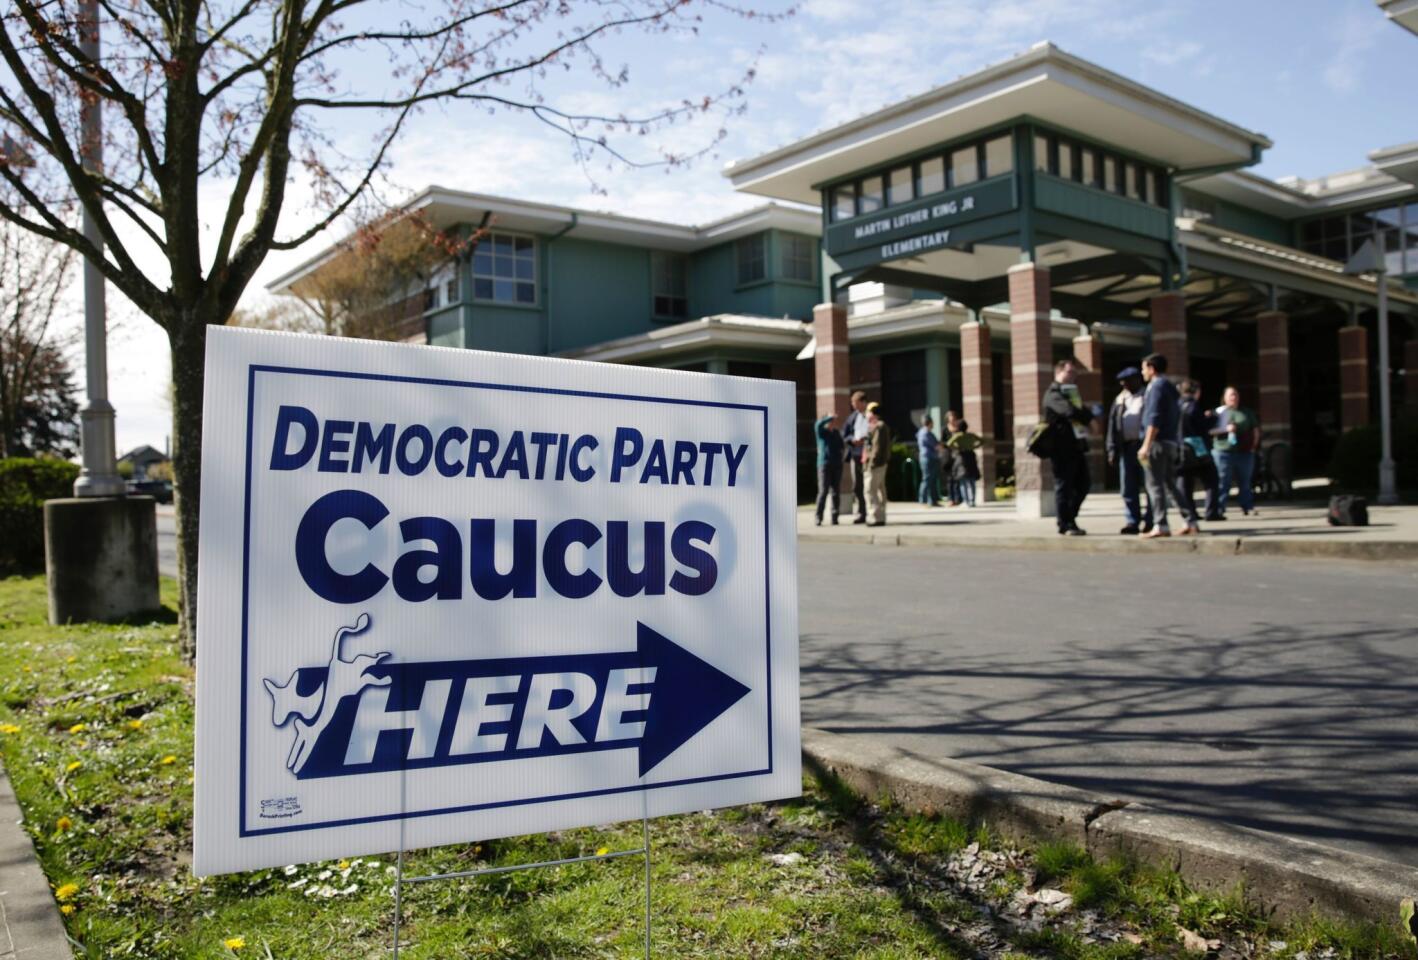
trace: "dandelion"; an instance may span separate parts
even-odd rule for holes
[[[60,816],[56,821],[55,827],[57,832],[62,833],[71,829],[73,825],[71,818],[67,816]]]
[[[605,846],[600,846],[596,851],[596,857],[602,857],[606,855],[610,852],[609,847]]]
[[[76,760],[68,764],[66,768],[66,773],[71,773],[82,767],[82,762]]]
[[[350,865],[350,861],[341,859],[339,862],[336,869],[343,871],[349,869]]]
[[[80,721],[69,728],[69,734],[78,734],[83,732],[87,729],[87,725]]]
[[[135,731],[142,730],[143,722],[141,719],[132,719],[127,722],[128,729]]]
[[[60,912],[66,916],[72,915],[76,911],[76,907],[72,904],[67,904],[67,903],[60,906]]]
[[[11,735],[20,732],[21,727],[12,723],[4,723],[0,725],[0,734]]]
[[[159,765],[165,766],[174,764],[177,759],[175,755],[170,755],[170,754],[163,757],[159,760]]]
[[[237,936],[224,939],[222,944],[230,950],[234,951],[242,949],[246,946],[245,937]]]
[[[71,900],[79,891],[79,887],[76,883],[70,882],[62,885],[56,889],[55,894],[56,899],[62,903]]]
[[[66,658],[66,663],[72,664],[77,661],[77,657],[75,655],[71,655]]]
[[[22,669],[26,673],[32,673],[32,667],[28,665],[24,665]]]

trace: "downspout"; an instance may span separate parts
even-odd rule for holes
[[[551,345],[550,338],[552,319],[552,286],[551,279],[553,260],[553,242],[567,234],[579,224],[579,213],[573,209],[571,213],[571,220],[564,228],[547,238],[546,247],[546,275],[543,281],[544,324],[544,332],[543,355],[549,354]]]

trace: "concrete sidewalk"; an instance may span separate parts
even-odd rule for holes
[[[1176,537],[1181,521],[1173,523],[1173,538],[1153,542],[1118,534],[1123,522],[1120,498],[1115,492],[1090,494],[1079,517],[1079,525],[1090,534],[1085,537],[1060,537],[1051,518],[1020,519],[1012,501],[979,504],[976,508],[943,506],[932,508],[913,503],[890,503],[884,528],[852,524],[850,514],[843,515],[839,526],[815,526],[812,506],[800,507],[798,517],[799,537],[804,541],[868,543],[890,545],[1015,548],[1120,553],[1153,552],[1201,553],[1207,555],[1273,555],[1366,560],[1418,560],[1418,506],[1371,507],[1369,527],[1330,527],[1327,522],[1327,503],[1320,500],[1262,501],[1257,515],[1244,518],[1234,504],[1228,521],[1203,523],[1201,537]]]

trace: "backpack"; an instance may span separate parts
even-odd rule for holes
[[[1333,526],[1368,526],[1367,502],[1365,498],[1351,495],[1336,495],[1331,498],[1329,506],[1328,517],[1329,524]]]
[[[1047,421],[1041,421],[1032,430],[1026,443],[1027,452],[1041,459],[1049,459],[1053,457],[1058,448],[1058,439],[1054,424]]]

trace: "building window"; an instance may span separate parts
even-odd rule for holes
[[[1103,160],[1103,189],[1112,193],[1120,193],[1120,186],[1118,166],[1118,162],[1114,156],[1105,156]]]
[[[946,185],[944,160],[938,157],[922,160],[919,167],[920,173],[918,183],[917,196],[925,196],[943,191]]]
[[[436,309],[438,306],[438,287],[428,287],[423,292],[423,304],[422,308],[424,312]]]
[[[683,318],[688,317],[687,292],[687,274],[685,257],[677,254],[656,251],[651,253],[653,313],[656,317]]]
[[[1034,166],[1036,170],[1046,172],[1050,171],[1049,160],[1049,140],[1044,134],[1034,134]]]
[[[473,256],[474,299],[505,303],[532,305],[536,304],[536,247],[534,238],[492,233],[478,243]]]
[[[1075,179],[1074,152],[1073,145],[1066,141],[1056,141],[1057,159],[1055,165],[1055,172],[1059,177],[1070,180]]]
[[[803,236],[780,234],[781,277],[786,280],[813,282],[815,276],[814,265],[816,253],[816,241],[812,238]]]
[[[742,285],[766,279],[766,234],[759,233],[736,240],[737,282]]]
[[[985,159],[984,177],[994,177],[1013,171],[1013,158],[1012,139],[1009,134],[986,141],[984,145]]]
[[[887,201],[889,205],[895,205],[907,202],[914,198],[913,189],[913,175],[911,166],[895,168],[888,174],[887,189]]]
[[[883,177],[878,175],[864,178],[861,184],[858,209],[860,214],[866,214],[878,211],[884,206],[884,200]]]
[[[446,304],[452,304],[458,302],[459,298],[458,289],[459,284],[456,277],[447,280],[445,284],[444,297]]]
[[[957,187],[966,185],[976,182],[979,178],[977,148],[972,145],[967,147],[953,151],[950,156],[950,186]]]
[[[1096,152],[1091,148],[1083,147],[1080,152],[1080,165],[1081,181],[1084,185],[1095,187],[1099,186],[1099,172]]]
[[[856,215],[856,191],[855,184],[843,184],[834,188],[832,192],[832,215],[834,221],[850,219]]]

